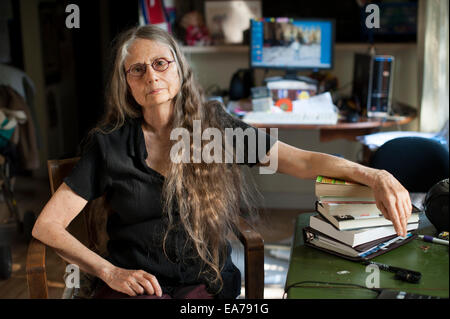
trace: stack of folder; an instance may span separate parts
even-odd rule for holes
[[[319,214],[310,217],[310,225],[303,230],[305,244],[313,247],[348,259],[355,260],[369,259],[391,250],[408,242],[417,236],[412,232],[418,228],[419,220],[419,212],[415,209],[408,221],[406,237],[398,236],[391,221],[386,219],[376,206],[374,195],[370,187],[356,183],[318,176],[316,180],[315,191],[317,199],[316,210]]]

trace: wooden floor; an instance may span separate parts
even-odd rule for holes
[[[29,298],[27,289],[26,270],[26,265],[27,243],[23,235],[17,233],[12,245],[12,251],[13,269],[11,277],[6,280],[0,280],[0,299],[24,299]],[[301,211],[295,210],[267,210],[262,215],[261,222],[257,228],[264,238],[265,243],[274,243],[287,240],[292,236],[296,218]],[[18,204],[23,212],[30,209],[36,212],[40,212],[49,198],[49,191],[47,181],[24,181],[18,180],[17,184],[16,197]],[[65,265],[63,261],[52,249],[47,247],[46,253],[47,253],[46,263],[49,293],[49,297],[57,299],[61,298],[64,288],[63,276],[65,271]]]
[[[0,280],[0,299],[28,299],[29,296],[27,288],[26,269],[26,264],[27,242],[18,234],[12,246],[12,259],[13,261],[12,274],[10,278],[6,280]],[[64,288],[64,283],[63,278],[65,267],[64,263],[60,257],[54,253],[54,251],[48,247],[46,251],[47,255],[46,261],[48,284],[49,298],[56,299],[61,298]]]

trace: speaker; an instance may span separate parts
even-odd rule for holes
[[[251,69],[240,69],[234,73],[231,80],[230,84],[229,93],[229,98],[234,101],[249,97],[251,93],[251,89],[254,83],[253,78],[253,73]]]
[[[425,198],[424,202],[424,206],[426,215],[430,222],[434,225],[438,232],[449,231],[449,179],[447,178],[435,184],[428,192]]]
[[[368,117],[386,117],[391,110],[393,86],[394,56],[385,55],[355,54],[354,59],[353,90],[353,96],[356,102]]]

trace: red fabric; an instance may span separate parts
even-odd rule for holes
[[[146,2],[146,6],[150,24],[157,24],[166,22],[163,9],[163,6],[161,2],[163,0],[147,0]]]
[[[213,299],[213,296],[206,291],[206,287],[204,284],[187,286],[183,286],[176,289],[172,296],[168,294],[164,294],[160,297],[153,295],[145,295],[131,296],[114,290],[107,285],[103,283],[93,298],[96,299]]]
[[[199,43],[203,45],[207,45],[210,44],[210,40],[208,31],[206,27],[204,26],[200,27],[191,25],[187,27],[186,32],[185,38],[186,44],[190,46],[194,46],[198,44]]]

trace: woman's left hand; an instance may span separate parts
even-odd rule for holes
[[[408,191],[404,188],[396,178],[388,172],[384,170],[378,170],[375,174],[374,182],[371,186],[375,196],[376,204],[386,219],[391,220],[398,235],[405,237],[407,233],[407,223],[412,211],[412,205]]]

